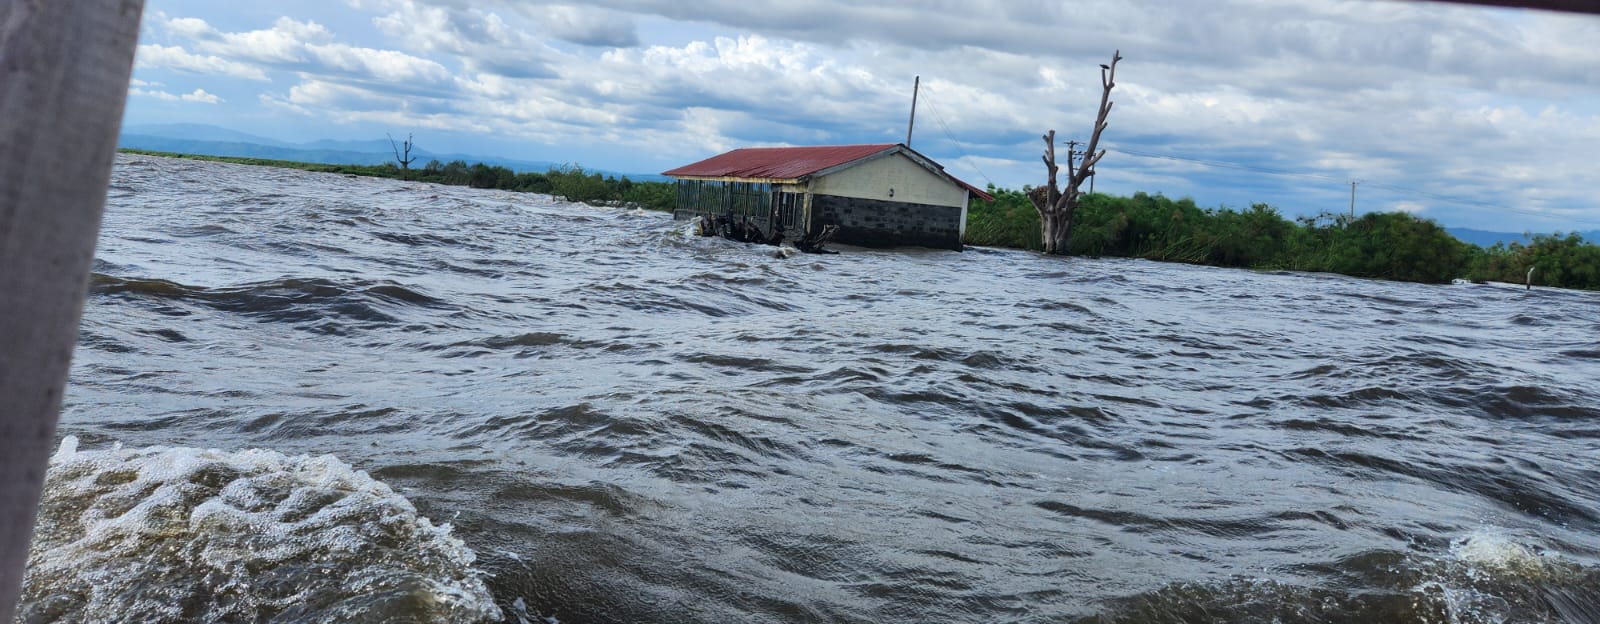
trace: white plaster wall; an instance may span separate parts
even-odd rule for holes
[[[919,165],[904,154],[896,154],[881,158],[812,180],[813,193],[846,197],[966,208],[966,189],[935,174]]]

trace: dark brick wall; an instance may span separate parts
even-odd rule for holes
[[[812,197],[812,232],[827,224],[836,224],[841,227],[833,240],[843,244],[874,247],[905,246],[919,246],[943,249],[961,250],[961,208],[844,197],[818,194]]]

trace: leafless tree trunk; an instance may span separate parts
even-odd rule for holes
[[[129,81],[143,0],[0,0],[0,183],[0,338],[0,478],[0,622],[13,622],[37,510],[83,304]]]
[[[402,180],[409,180],[409,165],[417,158],[410,155],[414,145],[412,134],[408,133],[407,139],[399,145],[395,144],[393,137],[386,134],[389,138],[395,157],[402,171]]]
[[[1047,146],[1043,159],[1047,167],[1047,185],[1030,190],[1029,199],[1040,215],[1042,240],[1045,254],[1067,254],[1070,244],[1081,185],[1095,174],[1095,167],[1105,154],[1105,150],[1097,149],[1102,132],[1109,125],[1106,121],[1113,104],[1109,97],[1115,85],[1114,78],[1117,63],[1122,59],[1118,50],[1109,65],[1101,65],[1103,92],[1096,122],[1083,161],[1078,163],[1072,150],[1067,151],[1067,178],[1065,191],[1058,184],[1058,165],[1055,149],[1055,130],[1050,130],[1043,138]]]

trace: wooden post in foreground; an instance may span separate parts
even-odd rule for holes
[[[82,309],[131,72],[143,0],[0,0],[0,623],[13,621],[40,497]]]

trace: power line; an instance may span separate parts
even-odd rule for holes
[[[1311,178],[1343,183],[1348,179],[1319,174],[1271,168],[1232,162],[1152,153],[1122,148],[1107,148],[1112,151],[1138,157],[1195,163],[1207,166],[1235,169],[1277,175]]]
[[[949,140],[956,145],[963,158],[973,158],[965,149],[964,144],[954,137],[948,126],[930,98],[927,102],[929,110],[934,113],[935,118]],[[969,165],[990,185],[998,186],[973,162],[969,161]],[[927,86],[922,87],[925,92],[931,93],[932,89]]]

